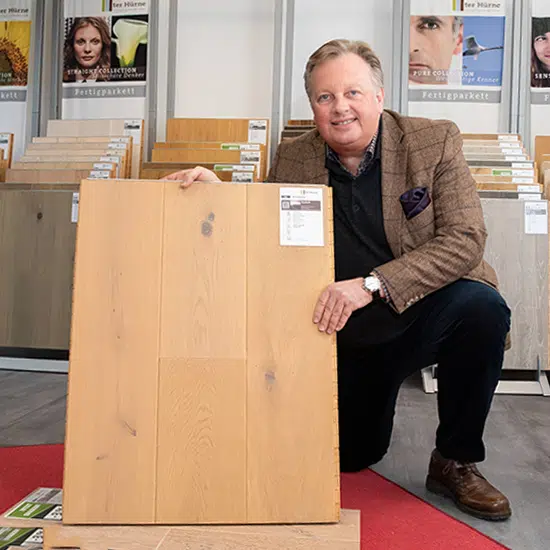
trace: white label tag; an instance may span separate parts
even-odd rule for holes
[[[253,151],[260,151],[260,144],[252,144],[230,143],[222,143],[220,147],[223,150],[230,150]]]
[[[217,164],[215,165],[214,166],[214,171],[235,171],[254,172],[255,168],[255,166],[251,165],[225,165]]]
[[[253,143],[260,143],[266,146],[267,138],[267,120],[250,120],[249,123],[248,138],[248,142]]]
[[[522,150],[521,149],[521,144],[518,142],[509,142],[501,141],[499,144],[500,148],[504,150],[507,149],[512,149],[515,151],[518,149]]]
[[[79,202],[79,194],[80,193],[76,192],[72,194],[72,201],[71,222],[75,224],[78,220]]]
[[[253,181],[253,173],[251,172],[233,172],[231,181],[233,182],[242,183],[252,183]]]
[[[512,168],[528,169],[532,169],[533,168],[533,164],[531,163],[512,163]],[[534,176],[534,172],[533,170],[533,174]]]
[[[107,145],[107,149],[110,149],[123,150],[127,149],[127,145],[124,143],[108,143]]]
[[[129,143],[129,137],[115,137],[117,138],[112,138],[111,137],[110,142],[115,143]]]
[[[514,156],[505,156],[505,159],[503,160],[510,161],[523,161],[528,160],[526,156],[522,155],[516,155]]]
[[[114,163],[118,164],[120,161],[120,157],[116,156],[101,156],[99,160],[103,162],[107,162]]]
[[[260,161],[260,153],[258,152],[251,152],[243,151],[240,155],[240,162],[243,163],[259,163]]]
[[[524,209],[525,207],[525,234],[548,234],[548,210],[546,201],[541,201],[539,202],[525,202]]]
[[[9,142],[10,134],[6,133],[0,133],[0,148],[6,148],[9,144]]]
[[[109,179],[111,176],[109,171],[91,170],[88,179]]]
[[[533,193],[523,194],[521,192],[518,196],[518,199],[523,200],[540,200],[541,198],[541,193]]]
[[[517,187],[517,191],[521,193],[540,193],[540,189],[538,185],[518,185]]]
[[[520,148],[516,149],[507,149],[501,148],[501,154],[506,155],[510,155],[515,156],[522,155],[523,157],[523,153]]]
[[[515,141],[515,142],[519,141],[518,136],[506,135],[499,135],[498,138],[499,141]]]
[[[323,201],[323,189],[307,188],[296,188],[280,188],[280,246],[324,246]]]
[[[142,127],[143,121],[139,119],[129,119],[124,121],[124,132],[123,132],[125,136],[132,136],[134,145],[141,144]]]
[[[523,184],[531,184],[535,183],[533,179],[534,178],[524,177],[513,177],[512,179],[512,183]]]
[[[94,170],[105,171],[109,171],[113,169],[113,165],[112,164],[104,163],[95,163],[93,164],[93,168]]]

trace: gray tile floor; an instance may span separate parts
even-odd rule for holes
[[[471,518],[455,509],[451,502],[432,495],[424,489],[424,479],[437,425],[436,396],[423,393],[420,378],[415,377],[404,384],[399,399],[394,433],[390,453],[373,469],[416,495],[514,550],[547,550],[550,546],[550,398],[519,396],[496,396],[486,430],[488,458],[480,467],[483,473],[511,499],[514,517],[506,523],[491,523]],[[0,371],[0,446],[62,443],[64,438],[65,418],[66,375],[30,372]]]

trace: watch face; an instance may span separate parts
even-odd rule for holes
[[[380,283],[378,279],[374,277],[367,277],[365,280],[365,286],[368,290],[372,292],[380,290]]]

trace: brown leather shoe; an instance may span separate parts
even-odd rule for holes
[[[451,498],[460,510],[475,517],[486,520],[499,521],[508,519],[511,515],[510,503],[506,497],[486,480],[474,463],[462,463],[444,458],[438,451],[434,450],[431,456],[428,475],[426,481],[426,488],[431,492]]]

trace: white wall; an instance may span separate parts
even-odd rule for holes
[[[386,106],[390,106],[392,99],[392,84],[391,79],[393,44],[393,2],[389,0],[296,0],[295,7],[294,38],[291,117],[298,119],[309,119],[312,115],[303,85],[303,73],[308,58],[322,43],[335,38],[358,39],[366,41],[370,44],[381,59],[385,75]]]
[[[173,77],[176,81],[175,117],[271,117],[274,43],[275,3],[280,0],[204,0],[200,1],[178,0],[177,64]]]

